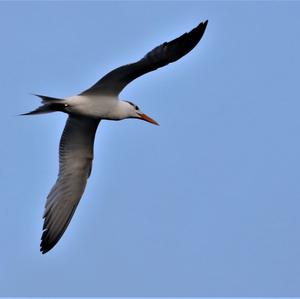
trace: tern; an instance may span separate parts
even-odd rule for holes
[[[44,254],[53,248],[61,238],[69,224],[84,191],[92,168],[94,139],[97,128],[101,120],[120,120],[131,118],[143,120],[153,124],[158,125],[156,121],[145,114],[132,102],[118,99],[120,92],[131,82],[140,76],[176,61],[191,51],[201,39],[205,31],[208,21],[206,20],[190,31],[169,42],[164,43],[154,48],[141,59],[136,62],[119,67],[108,73],[92,86],[78,95],[62,98],[56,98],[35,94],[41,99],[42,105],[35,110],[21,115],[33,115],[60,111],[68,114],[68,118],[60,140],[59,151],[59,170],[58,177],[47,198],[43,217],[44,221],[40,247],[40,251]]]

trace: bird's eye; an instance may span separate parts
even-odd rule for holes
[[[134,107],[136,108],[134,109],[139,110],[139,107],[137,106]]]

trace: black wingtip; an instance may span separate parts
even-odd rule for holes
[[[45,255],[44,254],[48,252],[46,251],[41,248],[40,249],[41,254]]]
[[[50,250],[51,249],[48,250],[40,248],[40,251],[42,255],[43,255],[49,252]]]
[[[203,22],[201,22],[198,26],[198,27],[202,27],[203,32],[204,32],[207,26],[208,22],[208,20],[207,20]]]
[[[48,249],[48,250],[43,247],[41,243],[40,248],[41,255],[42,253],[43,255],[49,251],[51,249]]]
[[[48,237],[48,231],[46,230],[44,230],[41,238],[40,248],[40,252],[43,254],[47,253],[49,251],[55,246],[57,242],[49,242]]]

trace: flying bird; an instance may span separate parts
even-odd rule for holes
[[[68,118],[60,140],[59,151],[59,170],[58,177],[47,198],[43,217],[44,221],[40,250],[43,254],[52,249],[60,239],[68,226],[85,189],[87,181],[91,173],[93,157],[93,147],[96,130],[101,120],[120,120],[131,118],[143,120],[153,124],[158,125],[156,121],[145,114],[132,102],[119,99],[119,94],[130,82],[147,73],[176,61],[191,51],[198,43],[204,34],[208,21],[206,20],[190,31],[171,41],[163,43],[150,51],[141,59],[136,62],[121,66],[108,73],[92,86],[78,95],[62,98],[56,98],[34,94],[41,99],[42,105],[35,110],[22,115],[33,115],[60,111],[68,114]]]

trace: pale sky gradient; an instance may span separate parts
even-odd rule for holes
[[[71,2],[33,2],[1,1],[0,6],[0,82],[2,105],[1,126],[1,194],[0,225],[1,244],[0,267],[0,296],[286,296],[300,296],[300,216],[300,38],[300,2],[277,1],[255,2],[220,1],[198,2],[99,2],[93,1]],[[141,121],[102,122],[97,132],[93,171],[86,190],[70,226],[57,246],[45,256],[39,253],[43,209],[46,197],[57,176],[58,160],[58,143],[67,116],[58,113],[33,117],[19,117],[15,115],[35,109],[40,102],[30,92],[59,97],[75,94],[88,87],[113,68],[137,60],[154,47],[187,31],[206,19],[210,21],[202,41],[192,52],[178,62],[136,80],[121,94],[121,98],[132,101],[160,123],[160,128]]]

